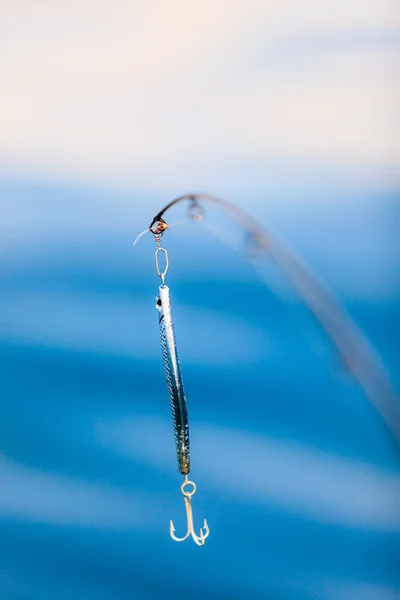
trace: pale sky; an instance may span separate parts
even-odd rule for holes
[[[127,185],[175,184],[185,173],[185,181],[200,182],[203,173],[233,166],[236,171],[243,165],[256,165],[255,174],[267,164],[320,165],[357,169],[394,170],[400,161],[396,127],[395,53],[399,40],[394,3],[383,0],[322,2],[318,0],[205,0],[201,2],[109,0],[2,0],[0,7],[0,69],[2,84],[0,120],[0,172],[7,176],[30,176]]]

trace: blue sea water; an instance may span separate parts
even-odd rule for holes
[[[0,453],[0,599],[5,600],[146,600],[175,598],[247,600],[394,600],[399,594],[400,465],[398,449],[378,415],[339,358],[328,338],[276,268],[261,260],[264,281],[240,253],[224,244],[201,225],[173,226],[163,240],[172,261],[168,275],[191,427],[192,477],[198,488],[192,504],[197,529],[205,516],[212,531],[203,549],[188,541],[179,545],[169,538],[169,520],[173,518],[178,536],[185,533],[185,515],[159,345],[155,298],[159,284],[154,265],[154,240],[145,235],[134,248],[131,242],[166,201],[156,194],[139,195],[17,182],[2,183],[3,224],[0,287]],[[397,198],[384,193],[363,199],[353,194],[344,203],[332,198],[324,205],[284,202],[262,206],[281,237],[302,254],[313,269],[331,287],[378,352],[397,391],[399,258],[396,249]],[[221,231],[240,249],[240,232],[218,224]],[[205,219],[213,222],[212,210]]]

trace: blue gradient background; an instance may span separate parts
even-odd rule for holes
[[[206,515],[212,532],[204,548],[171,542],[168,532],[169,519],[174,518],[178,536],[186,527],[159,344],[155,298],[158,282],[154,266],[154,243],[149,235],[132,248],[132,240],[164,202],[159,193],[144,203],[138,194],[4,181],[1,196],[7,201],[6,226],[2,231],[1,306],[1,576],[2,596],[5,600],[71,598],[289,598],[395,598],[399,583],[399,456],[379,417],[346,371],[324,334],[281,276],[265,260],[267,287],[241,254],[208,233],[205,222],[219,223],[217,214],[208,209],[204,225],[173,226],[163,239],[172,261],[168,275],[191,422],[192,475],[198,486],[193,510],[198,526]],[[381,355],[397,388],[399,384],[396,368],[398,271],[394,255],[397,203],[391,194],[377,194],[362,203],[355,196],[320,206],[311,201],[300,208],[278,198],[263,209],[265,221],[313,262],[316,270],[334,288]],[[230,226],[230,238],[240,250],[240,233]],[[177,208],[168,221],[179,223],[185,212]]]

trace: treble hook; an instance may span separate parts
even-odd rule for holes
[[[194,529],[192,509],[191,502],[191,498],[196,491],[196,487],[195,483],[188,480],[188,476],[186,474],[184,482],[181,486],[181,490],[184,497],[187,519],[188,529],[186,534],[183,538],[179,538],[174,535],[175,529],[172,519],[170,522],[170,536],[176,541],[181,542],[187,539],[191,535],[196,544],[200,546],[203,546],[210,532],[206,519],[204,519],[204,523],[203,528],[200,529],[200,536],[195,535]],[[189,485],[193,486],[192,491],[185,491],[185,487]]]

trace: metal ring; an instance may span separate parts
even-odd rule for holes
[[[181,486],[181,490],[182,494],[186,497],[190,497],[195,494],[196,490],[196,485],[194,482],[187,480],[185,480],[183,484]],[[185,491],[185,487],[188,485],[192,485],[193,486],[193,490],[191,492],[187,491]]]
[[[169,266],[169,262],[167,250],[161,247],[157,247],[155,254],[156,262],[156,267],[158,276],[161,278],[163,283],[164,283],[164,279],[168,270]],[[165,267],[163,271],[160,271],[158,253],[163,252],[165,256],[165,260],[166,262]]]

